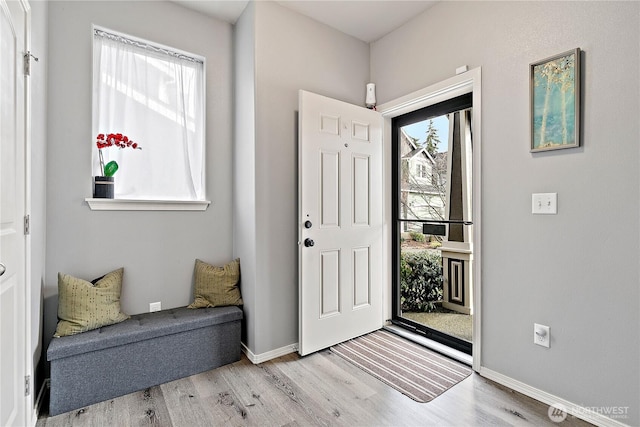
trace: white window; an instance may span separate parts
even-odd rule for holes
[[[110,161],[117,161],[118,169],[115,176],[115,199],[143,200],[204,201],[205,197],[205,67],[204,58],[101,28],[94,27],[93,74],[93,138],[100,134],[123,134],[136,143],[141,149],[109,147],[101,149],[105,165]],[[92,170],[94,175],[102,175],[98,149],[94,141]]]
[[[422,163],[417,163],[416,166],[416,176],[420,178],[427,178],[428,174],[426,165]]]

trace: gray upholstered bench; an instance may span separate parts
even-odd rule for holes
[[[239,360],[241,349],[240,341],[242,310],[235,306],[198,309],[180,308],[136,315],[121,323],[70,336],[52,339],[47,351],[47,360],[51,363],[50,416],[56,415],[119,396],[212,369]]]

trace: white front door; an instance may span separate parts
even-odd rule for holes
[[[25,49],[25,37],[26,14],[23,2],[0,0],[0,264],[0,308],[0,426],[18,426],[26,424],[27,414],[25,392],[26,338],[25,258],[25,237],[23,224],[25,211],[25,90],[22,60]]]
[[[378,112],[300,90],[299,100],[299,354],[305,355],[381,328],[383,323],[382,296],[382,192],[382,118]]]

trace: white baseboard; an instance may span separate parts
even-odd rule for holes
[[[297,351],[298,345],[299,344],[295,343],[276,349],[263,353],[258,354],[254,354],[245,344],[246,343],[241,343],[242,350],[250,361],[254,364],[259,364],[275,358],[283,356]]]
[[[541,402],[549,405],[560,406],[568,413],[576,417],[593,424],[604,427],[628,427],[628,425],[588,408],[583,407],[521,382],[487,368],[481,367],[479,374],[484,377]]]

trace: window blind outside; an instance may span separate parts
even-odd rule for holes
[[[138,143],[142,150],[107,148],[102,150],[105,164],[114,159],[120,167],[115,175],[115,197],[123,199],[154,200],[205,200],[205,100],[204,63],[201,59],[94,28],[93,79],[93,123],[94,137],[100,133],[121,133]],[[97,147],[93,144],[93,175],[101,175]]]

